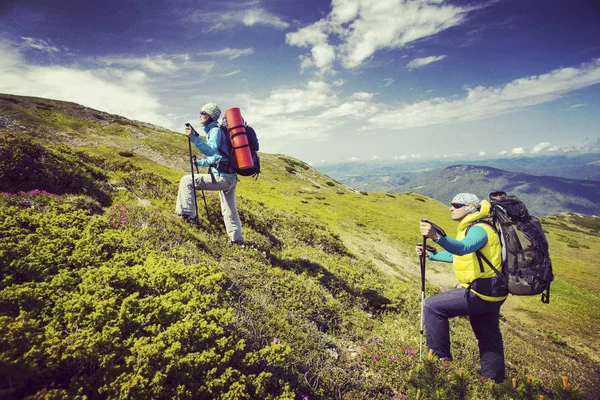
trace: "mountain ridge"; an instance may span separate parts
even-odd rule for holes
[[[343,183],[358,190],[367,191],[385,191],[397,189],[411,182],[423,179],[435,172],[453,165],[474,165],[491,167],[503,170],[508,172],[523,173],[535,176],[551,176],[579,180],[595,180],[600,181],[600,153],[585,153],[574,155],[522,157],[470,160],[440,160],[389,162],[356,162],[320,165],[318,169]]]
[[[600,194],[600,181],[586,180],[575,180],[566,178],[547,176],[539,176],[505,171],[492,167],[468,165],[454,165],[436,172],[423,179],[406,184],[396,188],[391,192],[412,191],[433,197],[445,204],[449,204],[454,194],[467,190],[483,196],[494,191],[503,191],[517,196],[527,205],[530,212],[534,215],[550,215],[562,212],[573,212],[591,215],[600,215],[600,205],[596,200]]]

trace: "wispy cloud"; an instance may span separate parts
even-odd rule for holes
[[[336,130],[351,124],[354,129],[366,132],[376,132],[425,127],[436,124],[478,120],[520,110],[557,99],[569,92],[600,83],[600,58],[591,63],[575,68],[561,68],[545,74],[518,79],[499,87],[477,87],[469,89],[463,99],[437,97],[430,100],[397,106],[374,102],[375,93],[356,92],[343,97],[337,85],[318,80],[311,81],[302,86],[273,89],[264,99],[250,94],[239,94],[235,100],[261,127],[264,137],[315,138],[325,139]],[[539,144],[533,151],[551,151],[549,145]],[[326,120],[327,130],[322,129]]]
[[[239,57],[244,56],[251,55],[255,53],[253,48],[238,49],[230,48],[226,48],[221,50],[216,51],[204,52],[200,52],[196,54],[201,56],[218,57],[225,57],[229,59],[229,60],[233,60]]]
[[[161,54],[152,56],[140,57],[121,57],[117,56],[105,57],[99,57],[94,60],[100,64],[111,67],[118,67],[130,69],[140,69],[157,74],[162,74],[177,73],[186,69],[191,69],[196,71],[200,74],[208,74],[214,67],[215,61],[194,61],[190,55],[186,54]]]
[[[263,8],[250,8],[237,15],[241,15],[241,20],[246,26],[263,25],[272,27],[278,29],[284,29],[288,28],[289,24],[281,19],[280,17],[268,11]]]
[[[339,60],[344,68],[352,68],[359,67],[379,50],[403,48],[416,41],[432,37],[447,29],[460,25],[465,21],[468,14],[478,8],[448,5],[439,0],[333,0],[331,14],[313,24],[286,35],[286,42],[292,46],[310,48],[310,54],[303,57],[303,68],[314,67],[323,73],[332,70],[334,61]]]
[[[387,77],[389,78],[384,78],[383,81],[384,82],[383,87],[387,87],[391,85],[394,81],[394,80],[395,79]]]
[[[110,67],[117,67],[129,69],[140,69],[153,74],[171,74],[180,73],[183,71],[193,71],[196,76],[207,76],[214,68],[216,64],[216,60],[198,60],[198,57],[217,58],[226,58],[231,61],[239,57],[250,55],[255,51],[251,48],[240,49],[230,48],[225,48],[221,50],[206,52],[200,52],[193,54],[164,54],[148,55],[144,57],[131,57],[121,56],[97,57],[93,61],[102,65]],[[239,70],[220,76],[230,76],[240,72]]]
[[[379,115],[368,120],[371,125],[375,127],[388,128],[393,126],[397,129],[404,129],[422,127],[436,124],[478,120],[486,118],[522,110],[532,106],[552,101],[572,91],[600,83],[600,58],[588,64],[584,64],[577,68],[561,68],[542,75],[528,77],[515,80],[503,86],[493,87],[486,87],[480,86],[468,89],[466,96],[462,99],[446,98],[440,97],[408,105],[394,106],[384,105]]]
[[[419,68],[429,64],[443,60],[446,56],[447,55],[443,55],[439,56],[432,56],[421,58],[417,58],[410,61],[406,66],[410,70]]]
[[[74,67],[56,66],[38,66],[29,64],[22,55],[18,45],[5,41],[0,43],[0,92],[13,94],[42,97],[75,102],[94,108],[123,116],[168,127],[171,121],[160,113],[161,105],[157,97],[151,93],[148,76],[145,72],[111,68],[100,68],[92,70],[86,70]]]
[[[240,73],[242,71],[240,70],[236,70],[228,73],[222,74],[221,73],[220,77],[227,77],[236,75]]]
[[[237,26],[253,27],[256,26],[264,26],[280,30],[287,29],[290,25],[280,17],[261,6],[259,2],[254,1],[246,3],[226,4],[228,3],[219,4],[218,11],[212,11],[206,8],[197,9],[187,12],[182,21],[186,24],[191,23],[205,27],[209,31],[218,31],[235,28]]]
[[[45,40],[28,37],[21,37],[22,41],[20,45],[21,49],[33,49],[49,53],[57,53],[61,51],[58,47],[50,44]]]

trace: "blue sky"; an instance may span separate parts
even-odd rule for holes
[[[144,1],[3,0],[0,4],[0,92],[72,101],[100,110],[182,131],[185,122],[197,123],[198,108],[212,100],[223,108],[240,107],[246,120],[258,131],[262,151],[293,156],[317,166],[324,162],[472,157],[489,158],[500,156],[557,154],[569,150],[600,150],[600,3],[595,0],[494,0],[486,1],[418,0],[354,0]]]

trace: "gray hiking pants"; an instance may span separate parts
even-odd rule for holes
[[[236,205],[236,193],[237,177],[227,177],[215,175],[216,183],[213,183],[209,174],[194,174],[195,186],[197,190],[218,191],[221,205],[221,211],[229,238],[233,241],[243,241],[241,224]],[[176,213],[181,215],[184,214],[195,218],[197,214],[194,201],[194,190],[192,184],[192,175],[187,175],[182,178],[180,182],[176,207]]]

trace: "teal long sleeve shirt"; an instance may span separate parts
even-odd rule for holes
[[[459,240],[445,236],[445,237],[440,236],[437,243],[447,251],[438,252],[434,254],[430,253],[429,258],[431,260],[443,262],[453,262],[453,254],[460,255],[470,254],[484,247],[488,240],[487,232],[481,227],[475,225],[470,228],[466,236],[461,240]]]

